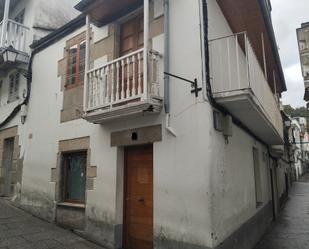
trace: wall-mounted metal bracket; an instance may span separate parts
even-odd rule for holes
[[[168,73],[169,72],[164,72],[165,75],[171,77],[179,79],[186,82],[190,83],[192,88],[191,93],[194,93],[196,97],[198,97],[198,93],[203,90],[201,89],[203,88],[198,88],[198,82],[196,78],[195,77],[194,81],[189,80],[185,78],[172,74]]]

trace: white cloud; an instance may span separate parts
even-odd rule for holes
[[[302,74],[300,64],[298,63],[284,70],[284,71],[287,84],[288,92],[284,93],[282,99],[284,104],[289,104],[295,107],[303,106],[306,104],[303,100],[304,92],[304,86]]]
[[[283,102],[286,104],[291,104],[293,107],[306,105],[303,100],[304,90],[304,83],[301,74],[301,70],[299,62],[299,56],[296,32],[296,29],[300,27],[301,23],[309,21],[309,0],[272,0],[272,4],[273,8],[272,17],[278,45],[280,49],[279,51],[286,78],[288,90],[287,92],[283,94]]]

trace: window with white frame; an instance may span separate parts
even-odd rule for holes
[[[20,73],[14,73],[9,76],[9,91],[8,102],[11,102],[17,100],[19,97],[19,93],[20,77]]]

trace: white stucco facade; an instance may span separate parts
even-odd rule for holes
[[[43,38],[47,34],[63,25],[79,14],[72,8],[77,1],[66,1],[64,4],[60,1],[47,1],[25,0],[18,2],[14,7],[10,9],[9,15],[9,19],[14,20],[20,13],[24,11],[24,20],[23,25],[29,28],[26,35],[26,52],[30,55],[31,51],[30,46],[35,40]],[[27,88],[25,72],[21,74],[18,93],[19,99],[15,101],[8,101],[9,81],[9,76],[18,70],[13,67],[2,73],[0,79],[2,83],[0,94],[0,123],[6,118],[19,103],[22,103],[24,98],[27,94]],[[15,126],[20,124],[20,117],[17,117],[4,127],[5,128]],[[27,65],[21,65],[20,67],[27,71],[28,67]],[[57,12],[53,11],[57,6]],[[58,16],[54,16],[56,12]]]
[[[213,113],[214,109],[207,98],[203,51],[202,8],[201,1],[170,0],[170,72],[192,79],[196,78],[203,91],[197,98],[190,93],[190,86],[176,79],[170,78],[170,126],[175,131],[176,137],[166,129],[166,117],[163,110],[159,115],[125,119],[120,122],[115,121],[108,124],[100,125],[93,124],[81,119],[61,123],[61,113],[64,101],[61,79],[58,75],[58,62],[63,59],[64,49],[68,40],[86,31],[86,25],[58,40],[35,55],[32,66],[33,74],[26,123],[22,126],[18,115],[8,126],[19,125],[20,156],[23,166],[22,185],[20,191],[16,192],[14,198],[19,200],[21,206],[41,217],[51,221],[55,220],[57,207],[56,183],[51,181],[52,171],[59,162],[59,142],[89,136],[91,153],[90,164],[97,167],[97,174],[94,183],[94,190],[87,190],[85,207],[86,225],[85,230],[92,239],[110,248],[121,247],[114,230],[123,224],[123,159],[124,147],[111,147],[111,133],[119,131],[157,125],[162,126],[162,141],[153,143],[153,169],[154,235],[156,242],[155,248],[170,248],[160,242],[180,244],[186,248],[216,248],[247,222],[263,211],[263,226],[269,223],[273,217],[268,211],[273,203],[270,170],[277,170],[266,144],[238,124],[232,123],[232,136],[227,137],[214,128]],[[209,39],[231,35],[232,31],[215,0],[208,0]],[[94,43],[108,37],[108,25],[99,28],[91,24]],[[164,55],[164,33],[152,38],[152,48]],[[13,103],[9,104],[1,97],[0,108],[0,122],[13,107]],[[154,17],[163,16],[163,1],[156,1]],[[94,67],[107,61],[107,56],[94,60]],[[159,78],[162,97],[164,94],[162,71]],[[3,84],[1,91],[2,97],[7,94],[7,84]],[[285,166],[277,179],[284,182]],[[285,191],[285,185],[281,183],[278,196]],[[97,221],[102,227],[93,227],[92,221]],[[20,93],[24,92],[26,82],[20,86]],[[43,16],[38,15],[33,24]],[[255,162],[260,173],[256,173]],[[254,149],[258,157],[254,159]]]

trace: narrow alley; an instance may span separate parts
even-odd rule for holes
[[[48,223],[32,216],[14,207],[4,200],[0,200],[0,249],[50,249],[54,248],[61,249],[103,249],[103,248],[89,242],[67,230],[60,228],[53,224]]]
[[[309,249],[309,175],[305,175],[300,182],[295,182],[293,186],[289,195],[289,199],[284,210],[282,212],[279,218],[273,226],[271,227],[255,249]]]

